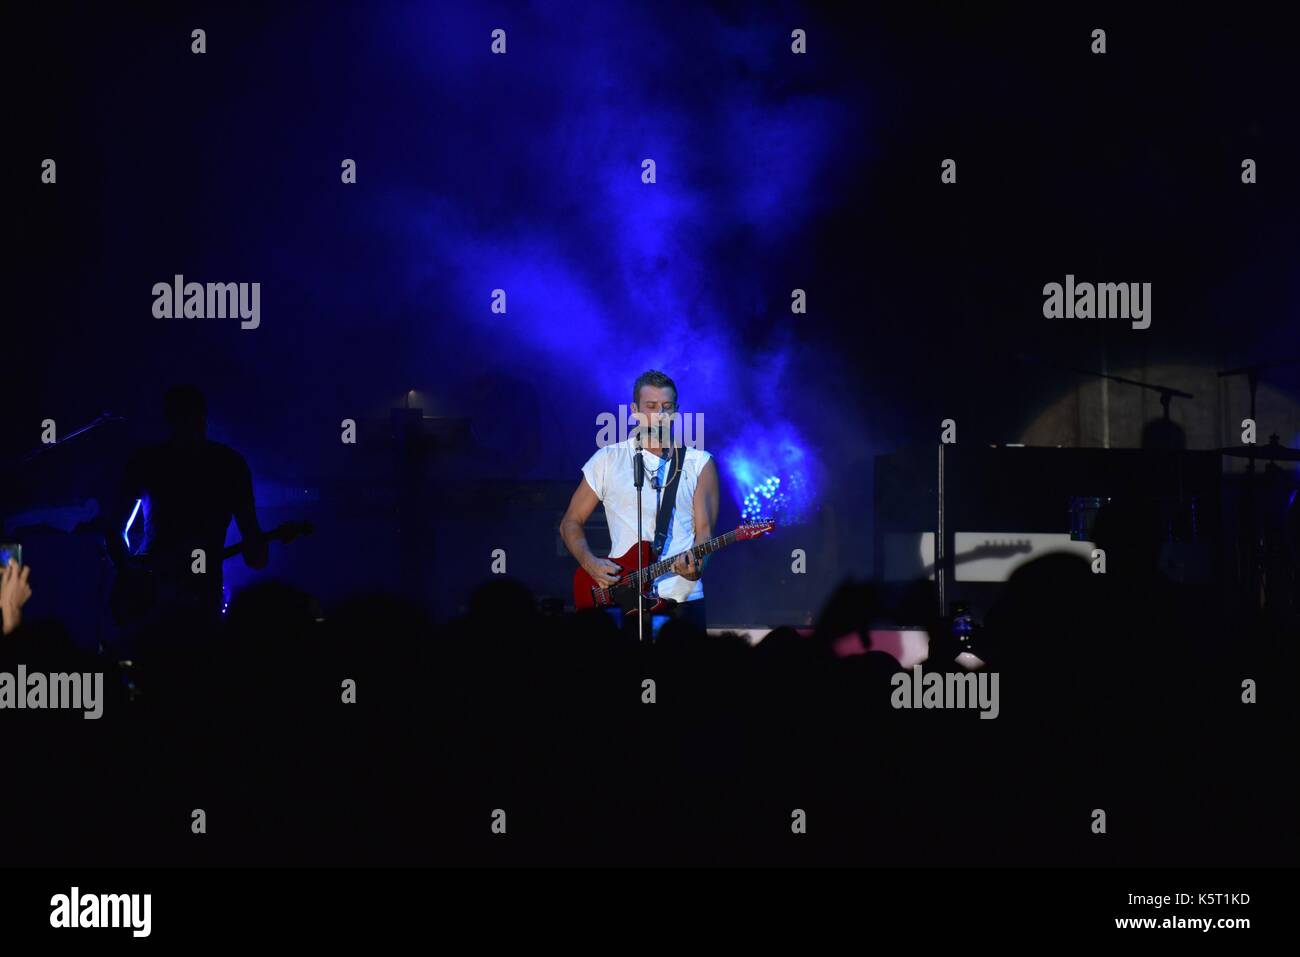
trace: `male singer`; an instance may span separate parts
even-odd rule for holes
[[[582,528],[598,504],[603,502],[611,537],[611,555],[624,555],[637,541],[637,491],[634,484],[633,456],[640,455],[645,463],[645,480],[642,492],[642,536],[653,543],[662,492],[672,481],[674,470],[681,470],[674,507],[661,558],[683,552],[668,573],[652,582],[654,593],[670,602],[671,613],[704,630],[706,625],[702,572],[709,556],[696,560],[688,552],[692,546],[710,540],[719,505],[719,473],[711,455],[703,450],[672,446],[670,422],[679,405],[674,380],[659,371],[646,371],[634,383],[632,409],[647,426],[624,441],[601,448],[583,465],[583,478],[574,493],[560,525],[561,536],[572,555],[599,584],[607,586],[618,580],[619,565],[592,553]]]

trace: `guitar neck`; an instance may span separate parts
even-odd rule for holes
[[[644,569],[639,573],[633,573],[630,581],[637,584],[644,580],[652,581],[670,570],[676,559],[687,552],[683,552],[658,561]],[[723,535],[715,537],[688,550],[697,559],[715,552],[737,540],[737,530],[733,530]]]
[[[310,533],[310,524],[306,525],[301,528],[288,523],[284,523],[271,530],[262,532],[262,540],[267,543],[274,541],[284,541],[287,534],[301,534],[305,531]],[[224,547],[221,556],[223,561],[240,554],[245,551],[247,544],[244,540]]]

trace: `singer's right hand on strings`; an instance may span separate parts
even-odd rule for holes
[[[621,567],[611,560],[593,557],[583,566],[588,573],[601,587],[609,587],[617,582],[622,573]]]

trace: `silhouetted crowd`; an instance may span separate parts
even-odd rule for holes
[[[478,588],[461,618],[436,628],[415,606],[384,595],[354,598],[321,615],[311,595],[268,582],[241,591],[216,633],[160,632],[143,643],[130,668],[77,650],[58,623],[27,621],[0,645],[0,670],[107,671],[104,717],[87,722],[78,711],[2,713],[4,858],[6,864],[448,864],[1213,865],[1294,863],[1298,844],[1295,817],[1295,636],[1264,627],[1235,631],[1140,563],[1099,576],[1070,556],[1050,556],[1021,567],[987,616],[976,651],[1000,678],[999,717],[981,720],[978,710],[901,710],[890,705],[898,662],[880,651],[837,658],[833,640],[887,618],[926,622],[933,636],[926,670],[957,670],[956,647],[922,587],[900,605],[870,585],[847,582],[832,595],[811,637],[780,627],[752,647],[738,635],[709,636],[669,620],[653,644],[637,644],[603,612],[547,616],[523,586],[501,579]],[[1242,703],[1244,679],[1257,681],[1257,704]],[[1097,809],[1105,811],[1105,834],[1094,833]]]

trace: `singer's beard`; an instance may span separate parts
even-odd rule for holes
[[[673,423],[671,419],[666,419],[656,423],[650,424],[647,429],[647,443],[661,447],[669,447],[673,441]]]

